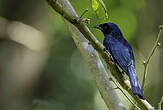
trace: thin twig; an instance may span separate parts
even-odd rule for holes
[[[89,24],[90,24],[90,19],[86,18],[82,18],[87,11],[88,13],[88,8],[86,8],[79,18],[78,21],[79,23],[79,21],[82,22]]]
[[[85,13],[88,12],[88,8],[87,7],[81,15],[80,18],[82,18]]]
[[[161,106],[163,102],[163,97],[162,95],[160,102],[158,104],[158,110],[161,110]]]
[[[141,110],[140,109],[132,100],[131,98],[130,100],[130,98],[123,90],[111,77],[110,79],[116,86],[115,90],[116,89],[119,89],[125,96],[136,108],[137,110]]]
[[[150,53],[147,58],[147,60],[143,62],[144,64],[144,71],[142,83],[142,89],[144,89],[146,77],[147,77],[148,70],[149,62],[150,62],[153,55],[158,46],[160,46],[159,40],[163,29],[161,24],[160,29],[158,35],[158,36],[154,45]]]

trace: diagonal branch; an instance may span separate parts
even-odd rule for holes
[[[113,89],[112,82],[109,80],[110,78],[107,73],[105,69],[103,64],[102,63],[98,54],[92,46],[90,45],[89,44],[88,40],[84,38],[83,34],[73,25],[67,21],[63,18],[68,28],[72,35],[72,37],[75,43],[81,54],[91,71],[92,75],[94,78],[96,82],[97,88],[98,88],[101,95],[101,96],[109,109],[112,110],[125,110],[125,108],[124,106],[118,97],[115,90]],[[69,1],[64,0],[60,0],[59,3],[62,4],[63,8],[67,10],[67,11],[73,15],[77,15],[76,14],[72,7],[69,3]],[[82,14],[80,18],[81,20],[81,18],[84,14]],[[85,13],[87,11],[83,12]]]
[[[94,78],[96,82],[97,88],[98,88],[101,95],[101,96],[109,109],[112,110],[125,110],[124,106],[118,97],[114,89],[113,88],[111,81],[108,79],[110,79],[105,69],[103,64],[102,63],[98,54],[90,44],[89,46],[88,39],[87,41],[84,37],[77,28],[76,28],[71,24],[68,22],[66,22],[66,24],[68,27],[71,33],[72,33],[72,37],[78,48],[82,56],[88,65],[89,69],[90,68],[92,75]]]
[[[121,87],[111,78],[111,79],[116,86],[117,88],[118,89],[123,93],[130,102],[134,105],[136,109],[140,110],[140,109],[130,98],[126,93],[125,95],[125,93]]]
[[[86,25],[79,20],[77,19],[79,19],[77,15],[75,15],[75,16],[69,13],[65,10],[63,10],[62,6],[55,0],[56,1],[51,0],[47,0],[48,4],[65,19],[75,26],[84,36],[89,42],[89,44],[91,44],[99,53],[105,61],[107,64],[112,74],[123,88],[134,98],[138,105],[138,106],[144,110],[154,110],[154,109],[146,100],[142,100],[136,96],[132,94],[131,87],[128,80],[124,79],[120,71],[117,66],[113,63],[112,62],[110,57],[106,51],[105,51],[104,47],[96,38],[90,31]]]

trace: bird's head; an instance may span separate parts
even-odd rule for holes
[[[118,31],[119,33],[120,30],[116,24],[112,23],[103,23],[105,24],[100,24],[93,27],[96,28],[102,31],[104,35],[107,35],[112,33],[113,32],[117,32]]]

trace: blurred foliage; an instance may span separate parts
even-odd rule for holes
[[[48,40],[49,49],[45,52],[47,55],[47,59],[44,64],[37,73],[38,76],[36,81],[30,81],[29,85],[18,88],[17,86],[13,86],[13,82],[16,82],[23,78],[16,76],[17,72],[7,71],[14,70],[14,65],[18,65],[10,62],[13,60],[22,58],[19,56],[20,52],[23,59],[23,51],[28,49],[18,45],[13,45],[10,41],[6,41],[6,39],[1,40],[1,42],[5,41],[5,46],[2,42],[0,48],[1,54],[0,56],[2,60],[0,64],[0,72],[1,70],[0,79],[0,96],[2,97],[0,100],[0,109],[5,110],[21,110],[25,108],[28,110],[100,110],[106,110],[106,106],[100,96],[96,88],[95,82],[91,76],[89,68],[83,60],[72,39],[61,17],[50,7],[47,4],[44,0],[24,0],[0,0],[0,16],[1,16],[9,20],[14,20],[22,22],[31,26],[45,33]],[[101,43],[103,40],[103,34],[99,31],[92,28],[95,25],[106,22],[115,22],[120,28],[124,36],[133,47],[136,61],[136,67],[138,76],[141,82],[143,70],[142,60],[147,56],[152,46],[158,31],[158,25],[163,23],[163,16],[159,10],[163,10],[163,1],[159,0],[152,1],[152,0],[147,1],[143,0],[103,0],[107,10],[109,19],[106,19],[104,8],[100,2],[101,0],[70,0],[79,17],[87,7],[90,10],[82,17],[91,19],[91,23],[87,25]],[[162,67],[163,61],[162,57],[163,53],[162,46],[153,57],[149,69],[149,74],[145,91],[145,96],[149,102],[156,107],[163,93]],[[126,109],[132,109],[132,106],[128,100],[117,90],[117,92],[125,105],[129,108]],[[31,51],[32,54],[40,55],[40,52]],[[7,57],[9,52],[12,57]],[[30,64],[30,63],[26,64],[27,68]],[[24,62],[21,60],[20,65]],[[19,66],[15,70],[19,70]],[[21,95],[17,94],[21,93]]]

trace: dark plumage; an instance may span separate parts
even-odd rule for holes
[[[141,99],[145,99],[142,91],[141,88],[138,78],[136,74],[135,67],[135,62],[134,57],[131,46],[128,43],[124,38],[120,30],[116,24],[112,23],[104,23],[93,27],[99,29],[103,32],[103,33],[105,37],[103,43],[108,52],[111,54],[114,60],[129,77],[132,90],[132,92],[134,95],[138,95]]]

